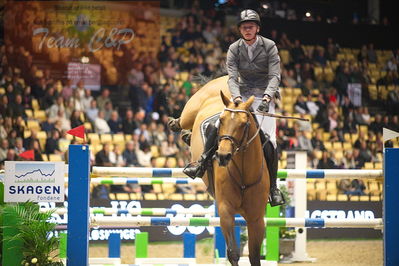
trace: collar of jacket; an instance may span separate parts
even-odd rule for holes
[[[258,34],[257,37],[259,38],[258,41],[257,45],[259,45],[264,46],[264,42],[262,38],[264,38]],[[243,45],[245,46],[244,42],[246,41],[242,38],[240,38],[240,42],[238,44],[239,47]]]

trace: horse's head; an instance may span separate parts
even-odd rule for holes
[[[225,108],[223,112],[220,116],[219,135],[218,140],[218,149],[216,153],[216,159],[218,160],[219,166],[227,166],[234,154],[236,152],[244,145],[249,133],[250,119],[251,115],[249,110],[255,98],[252,96],[245,102],[239,104],[235,104],[228,99],[221,90],[221,97],[225,106]]]

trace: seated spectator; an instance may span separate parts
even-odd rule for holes
[[[22,101],[22,96],[19,94],[18,93],[15,97],[15,102],[12,107],[12,113],[14,118],[17,117],[21,117],[26,118],[25,109],[25,108]]]
[[[348,195],[365,195],[364,189],[365,191],[366,187],[363,181],[359,179],[353,179],[350,184],[350,186],[344,193]]]
[[[388,95],[387,106],[388,109],[390,113],[395,114],[399,114],[399,87],[397,84],[394,88],[394,90],[391,90]]]
[[[97,100],[97,106],[99,110],[104,110],[107,102],[111,102],[111,99],[109,98],[110,92],[108,88],[104,88],[101,92],[101,95],[97,97],[96,102]]]
[[[311,152],[313,149],[313,147],[310,139],[306,136],[306,132],[304,131],[303,130],[300,134],[300,136],[298,138],[298,148],[304,150]]]
[[[43,161],[42,152],[40,147],[40,143],[38,139],[33,139],[30,144],[30,146],[28,150],[33,150],[34,152],[34,157],[33,161]]]
[[[353,151],[353,158],[355,162],[355,167],[356,169],[360,169],[364,167],[365,164],[364,157],[360,155],[360,150],[357,148],[356,147]]]
[[[45,152],[46,154],[50,154],[61,153],[59,145],[59,137],[60,139],[59,131],[55,129],[54,128],[51,132],[51,136],[47,138],[45,146]]]
[[[393,117],[392,115],[391,122],[389,124],[388,128],[394,131],[399,132],[399,119],[398,115],[394,115]]]
[[[327,58],[326,60],[325,52],[324,48],[320,47],[316,50],[316,52],[314,57],[314,61],[318,64],[323,67],[325,67],[327,63]]]
[[[72,128],[79,127],[77,126],[83,125],[83,121],[81,119],[81,111],[77,110],[74,110],[72,113],[71,118],[70,116],[71,128]]]
[[[314,87],[313,80],[309,78],[308,79],[307,78],[303,84],[303,86],[301,86],[302,94],[303,96],[307,97],[312,94],[312,93],[314,89]]]
[[[376,113],[375,120],[370,124],[369,129],[370,130],[372,130],[376,135],[378,132],[382,132],[383,122],[382,123],[382,118],[381,114]]]
[[[7,154],[9,147],[9,143],[7,139],[3,139],[1,140],[0,153],[0,161],[4,160],[7,156]]]
[[[339,134],[338,133],[337,129],[333,129],[335,130],[332,130],[330,134],[330,138],[329,141],[332,142],[342,142],[344,141],[343,137]]]
[[[94,124],[95,132],[99,134],[106,134],[111,133],[110,127],[109,127],[107,122],[104,118],[104,113],[103,111],[99,111],[98,113],[98,117],[95,119]]]
[[[3,171],[4,167],[5,161],[16,161],[18,160],[18,156],[16,155],[15,150],[10,148],[11,149],[8,149],[6,153],[6,157],[4,159],[0,160],[0,169],[2,169]]]
[[[122,133],[123,131],[122,132],[123,127],[122,122],[117,111],[113,111],[110,118],[107,122],[112,134]]]
[[[83,99],[82,97],[81,102],[83,110],[88,110],[86,109],[90,108],[92,100],[94,100],[94,99],[91,94],[91,90],[87,89],[85,89],[85,93]]]
[[[22,103],[25,109],[33,109],[32,106],[32,100],[33,98],[31,92],[31,87],[29,86],[25,86],[22,96]]]
[[[312,146],[315,150],[319,150],[324,151],[325,149],[324,143],[322,139],[322,135],[321,131],[316,131],[313,136],[311,140]]]
[[[23,139],[20,137],[18,137],[15,142],[15,146],[14,148],[16,155],[18,155],[26,150],[25,149],[23,146]]]
[[[353,116],[351,115],[345,117],[346,119],[345,124],[344,122],[343,132],[346,133],[354,134],[357,133],[357,123],[353,120]]]
[[[110,151],[109,154],[109,159],[112,164],[117,167],[121,167],[125,166],[125,162],[123,157],[122,152],[119,146],[120,145],[114,145],[114,147],[113,151]]]
[[[151,162],[152,154],[150,148],[150,147],[147,142],[147,144],[142,145],[137,151],[137,155],[138,161],[140,165],[145,167],[149,167],[151,166]]]
[[[91,100],[89,108],[85,109],[85,111],[86,115],[90,122],[95,123],[93,122],[97,119],[99,110],[98,111],[97,104],[97,103],[95,99],[94,99],[92,100]]]
[[[342,160],[342,165],[341,165],[343,169],[356,169],[356,163],[353,156],[352,152],[350,150],[346,150],[345,152],[344,150],[344,156]]]
[[[126,143],[126,147],[122,154],[123,158],[125,162],[126,166],[131,167],[136,167],[141,166],[138,161],[137,155],[136,150],[137,152],[137,144],[133,141],[129,141]]]
[[[312,96],[309,94],[307,97],[306,106],[307,104],[307,109],[309,110],[309,114],[314,117],[316,116],[319,110],[319,107],[315,101],[313,101]]]
[[[330,158],[331,156],[328,151],[323,151],[322,156],[322,157],[319,161],[318,165],[317,166],[318,169],[333,169],[337,168],[333,160]]]
[[[370,63],[377,63],[377,57],[376,53],[374,49],[374,44],[372,43],[371,42],[368,46],[367,54],[367,58]]]
[[[306,131],[308,132],[312,131],[312,126],[310,122],[308,121],[302,121],[300,120],[295,123],[298,125],[298,130],[302,132],[302,131]],[[300,114],[300,116],[301,118],[305,119],[305,115],[304,114]]]
[[[303,96],[302,95],[298,95],[297,101],[295,103],[294,107],[295,111],[301,114],[305,114],[309,113],[309,110]]]
[[[99,151],[95,156],[95,165],[98,166],[113,166],[113,165],[109,158],[110,150],[110,144],[108,143],[104,143],[103,146],[102,150]]]
[[[288,137],[285,135],[283,130],[281,129],[278,130],[277,138],[276,143],[277,141],[277,149],[279,154],[281,155],[282,151],[288,149],[289,143]]]
[[[366,136],[364,132],[363,131],[359,131],[358,138],[354,143],[354,148],[360,149],[361,145],[361,142],[366,142]]]
[[[40,124],[40,126],[42,130],[43,131],[44,131],[49,134],[54,128],[54,124],[52,122],[50,117],[47,117],[45,121]]]
[[[58,98],[57,96],[55,103],[49,107],[46,111],[47,115],[50,119],[55,119],[53,118],[57,117],[59,109],[60,110],[65,111],[64,101],[62,97],[60,95]]]
[[[372,155],[370,150],[367,145],[367,142],[365,141],[361,141],[360,144],[360,155],[366,163],[367,162],[371,162],[372,158]]]
[[[133,119],[133,111],[130,109],[129,108],[126,112],[126,115],[124,119],[123,120],[122,125],[122,129],[124,134],[133,134],[134,130],[139,127],[138,126],[137,122]]]
[[[41,98],[41,108],[43,109],[47,109],[51,107],[54,103],[57,97],[57,94],[54,87],[52,86],[47,89],[43,98]]]
[[[73,93],[72,82],[72,80],[68,79],[62,89],[61,96],[66,100],[72,97]]]
[[[169,157],[175,157],[179,151],[179,150],[174,139],[174,135],[173,134],[169,134],[167,140],[162,142],[161,147],[161,152],[162,156]]]
[[[113,109],[113,105],[111,101],[107,101],[109,102],[106,102],[104,109],[104,118],[107,122],[110,119],[111,115],[114,110]]]
[[[285,86],[283,87],[294,88],[298,87],[298,83],[296,79],[295,78],[295,74],[294,70],[290,69],[289,70],[285,70],[282,75],[282,84]]]
[[[354,119],[357,124],[362,125],[367,125],[367,124],[364,120],[362,114],[362,108],[360,107],[356,108],[355,107]]]

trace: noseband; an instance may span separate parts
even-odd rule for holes
[[[242,137],[240,141],[237,140],[237,139],[230,135],[222,135],[218,137],[218,142],[219,144],[221,140],[226,139],[230,141],[232,143],[233,147],[233,153],[239,152],[241,150],[246,150],[244,149],[248,146],[249,142],[244,145],[243,144],[244,140],[248,138],[250,122],[249,119],[250,112],[245,110],[239,109],[237,109],[225,108],[225,110],[235,113],[243,113],[247,114],[247,121],[244,128],[244,132]]]

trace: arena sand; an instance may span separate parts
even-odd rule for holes
[[[319,265],[328,266],[374,266],[383,265],[383,240],[330,240],[326,241],[314,240],[308,242],[307,248],[309,256],[318,259],[313,263],[297,263],[301,266],[315,266]],[[149,257],[182,257],[183,251],[182,243],[155,243],[149,245]],[[213,241],[209,239],[199,241],[196,246],[197,263],[212,263],[212,257]],[[121,253],[123,263],[129,264],[134,262],[135,253],[133,244],[123,243]],[[90,245],[90,257],[103,257],[108,255],[108,249],[106,244],[97,244],[95,245]]]

